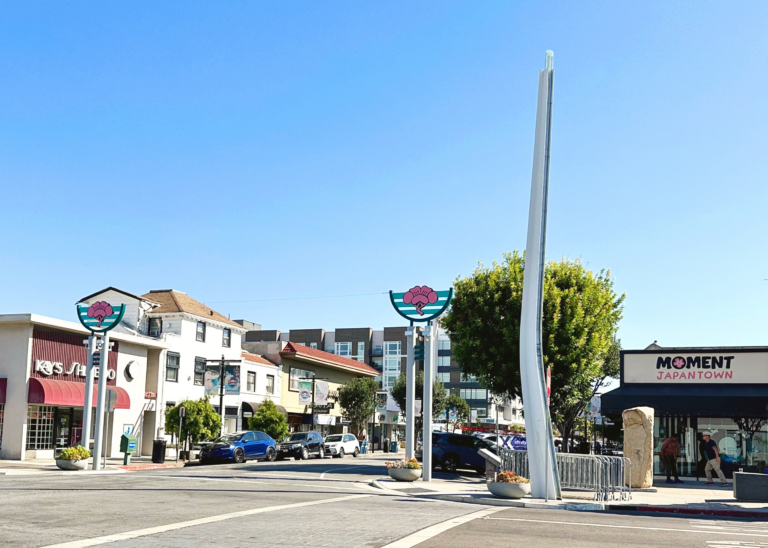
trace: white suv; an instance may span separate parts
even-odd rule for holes
[[[353,434],[333,434],[325,437],[325,453],[334,457],[342,458],[348,454],[352,454],[355,458],[360,454],[359,443]]]

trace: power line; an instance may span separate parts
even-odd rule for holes
[[[382,292],[359,294],[336,295],[324,296],[297,297],[287,298],[265,299],[244,300],[226,301],[209,301],[205,304],[217,304],[240,303],[265,302],[284,301],[307,300],[338,298],[343,298],[367,296],[388,294],[387,290]]]

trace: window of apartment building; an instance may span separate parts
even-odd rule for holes
[[[476,411],[476,414],[478,418],[485,418],[487,415],[487,409],[485,408],[472,408],[471,411]]]
[[[462,382],[465,383],[474,383],[478,382],[477,378],[475,375],[467,374],[462,374]]]
[[[223,329],[222,340],[222,346],[228,348],[232,347],[231,346],[231,330],[229,329]]]
[[[205,358],[197,357],[195,358],[194,375],[194,385],[203,386],[204,382],[204,378],[206,367],[206,362]]]
[[[275,375],[267,375],[266,389],[267,393],[271,394],[275,394],[274,393]]]
[[[54,442],[53,435],[55,408],[52,406],[41,406],[29,405],[28,410],[27,434],[26,449],[31,450],[49,450],[54,448]]]
[[[436,379],[444,384],[445,384],[450,382],[450,373],[448,372],[438,372],[436,375]]]
[[[335,342],[335,354],[344,357],[351,358],[352,346],[352,342]]]
[[[465,389],[461,388],[460,391],[460,397],[466,400],[483,400],[487,399],[488,395],[488,391],[485,389]]]
[[[180,362],[180,356],[178,353],[169,352],[167,353],[166,368],[166,381],[173,382],[178,382]]]
[[[358,353],[357,360],[361,362],[365,362],[365,342],[358,342]]]
[[[315,377],[315,373],[312,371],[295,368],[290,368],[290,379],[289,390],[294,391],[299,391],[299,385],[300,379],[305,378],[303,379]]]
[[[451,356],[438,356],[437,363],[438,366],[448,367],[450,366]]]
[[[247,375],[247,391],[251,392],[255,392],[256,390],[256,373],[254,372],[248,372]]]
[[[206,324],[203,322],[197,322],[196,335],[196,341],[203,342],[205,342]]]
[[[439,339],[438,342],[438,350],[450,350],[451,348],[451,341],[448,339]]]
[[[159,338],[162,333],[162,318],[149,318],[148,323],[148,329],[150,337]]]
[[[309,344],[309,348],[313,349],[317,349],[318,345],[317,342],[310,342]]]
[[[401,341],[384,341],[384,353],[383,364],[384,368],[383,377],[383,388],[388,389],[393,385],[400,373],[401,359]]]

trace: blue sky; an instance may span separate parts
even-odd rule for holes
[[[768,139],[768,39],[765,2],[386,2],[264,2],[99,4],[46,3],[6,5],[0,23],[0,257],[0,313],[32,312],[75,320],[75,300],[109,284],[134,292],[176,288],[235,318],[243,317],[277,329],[400,325],[383,292],[423,283],[438,288],[525,245],[537,79],[547,49],[555,50],[555,91],[548,258],[580,258],[593,269],[610,268],[627,300],[620,335],[626,348],[643,347],[656,339],[663,345],[756,345],[768,343],[768,259],[765,254]]]

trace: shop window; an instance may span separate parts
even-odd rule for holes
[[[203,342],[205,342],[206,324],[203,322],[197,322],[196,335],[196,341]]]
[[[267,375],[266,391],[270,394],[274,394],[274,389],[275,377],[272,375]]]
[[[223,331],[222,342],[222,346],[228,348],[232,347],[231,346],[231,330],[229,329],[224,329]]]
[[[254,372],[248,372],[247,375],[247,391],[251,392],[255,392],[256,390],[256,373]]]
[[[149,318],[148,322],[149,326],[149,337],[159,338],[162,333],[162,318]]]
[[[26,449],[31,450],[50,450],[54,448],[54,441],[53,437],[55,408],[52,406],[28,406],[27,435]]]
[[[204,382],[204,378],[206,367],[206,362],[205,358],[195,357],[194,380],[194,385],[203,386]]]
[[[167,354],[166,369],[166,381],[173,382],[178,382],[179,374],[180,360],[180,356],[178,353],[168,352]]]
[[[315,376],[314,372],[312,371],[295,368],[290,368],[290,379],[289,390],[294,391],[299,391],[299,385],[300,379],[305,378],[310,378]]]
[[[483,408],[480,408],[476,409],[471,409],[471,411],[476,411],[478,419],[479,418],[485,418],[487,415],[487,409]]]

